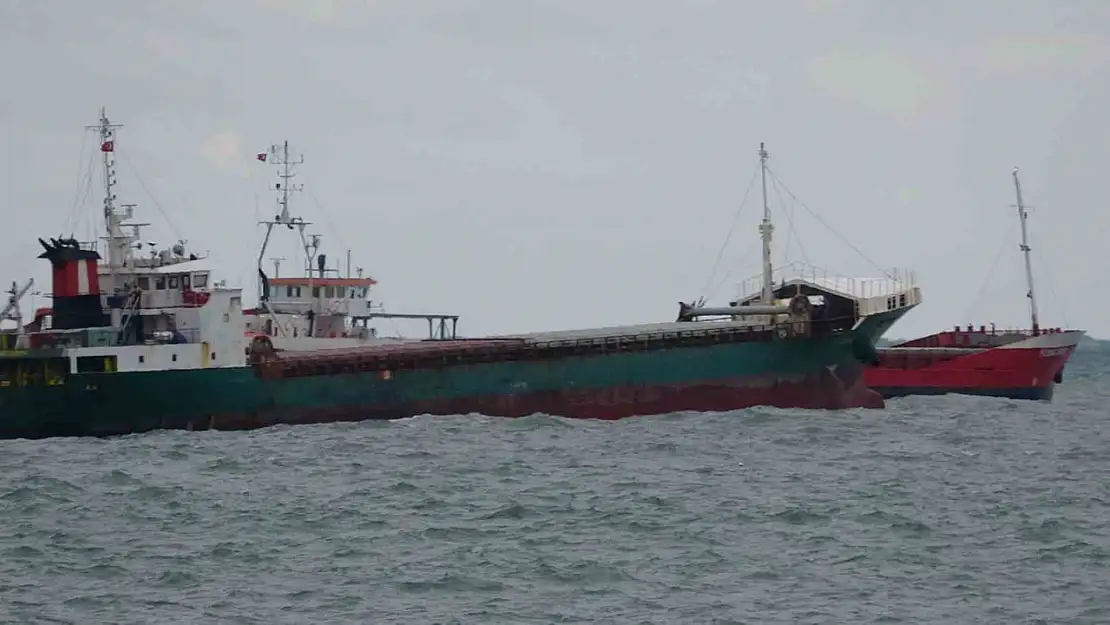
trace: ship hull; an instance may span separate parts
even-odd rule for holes
[[[39,438],[51,436],[106,436],[166,429],[244,430],[276,425],[394,419],[420,415],[480,414],[497,417],[520,417],[538,413],[573,418],[612,419],[687,411],[726,411],[756,406],[821,409],[882,408],[882,397],[866,388],[850,332],[828,337],[698,346],[651,351],[579,356],[533,361],[489,362],[404,370],[364,371],[288,377],[271,377],[260,367],[71,375],[64,385],[0,389],[0,438]]]
[[[879,364],[865,369],[864,378],[867,385],[887,399],[915,395],[958,394],[1044,401],[1053,399],[1055,385],[1062,380],[1063,371],[1083,333],[1073,331],[1046,334],[994,347],[962,350],[957,348],[940,349],[895,347],[878,350]]]

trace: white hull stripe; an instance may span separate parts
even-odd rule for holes
[[[88,295],[90,291],[90,281],[89,276],[90,264],[88,260],[77,260],[77,295]]]
[[[1047,349],[1075,347],[1085,333],[1084,331],[1067,331],[1063,332],[1044,334],[998,347],[998,349]]]

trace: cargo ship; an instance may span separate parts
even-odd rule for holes
[[[1052,400],[1056,384],[1062,383],[1064,370],[1085,331],[1040,327],[1027,231],[1028,212],[1024,204],[1018,170],[1015,166],[1012,174],[1021,229],[1020,249],[1023,253],[1031,324],[1029,329],[997,330],[994,324],[960,327],[878,349],[877,363],[864,369],[867,385],[887,398],[915,395],[961,394],[1032,400]]]
[[[180,248],[142,261],[131,252],[141,224],[125,224],[114,202],[111,154],[115,130],[102,111],[99,129],[105,161],[108,267],[99,268],[100,252],[73,239],[39,240],[52,267],[52,329],[0,334],[0,438],[117,435],[163,429],[244,430],[276,425],[477,413],[492,416],[516,417],[539,413],[567,417],[609,419],[683,411],[725,411],[759,405],[830,409],[883,406],[881,397],[863,385],[861,361],[873,361],[876,338],[921,300],[916,285],[897,293],[858,299],[804,280],[774,286],[770,264],[771,220],[765,202],[760,230],[765,258],[761,300],[716,308],[681,304],[675,322],[471,339],[450,338],[320,350],[280,350],[267,335],[246,338],[241,290],[208,280],[208,272]],[[767,153],[760,147],[760,166],[766,169]]]

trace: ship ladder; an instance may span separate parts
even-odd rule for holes
[[[131,320],[136,313],[139,307],[141,301],[141,297],[138,291],[133,291],[129,297],[128,304],[123,312],[122,319],[120,326],[119,335],[121,341],[125,335],[126,330]]]

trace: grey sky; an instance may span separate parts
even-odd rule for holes
[[[271,143],[289,139],[306,158],[297,205],[324,236],[325,253],[338,260],[352,247],[355,262],[380,281],[377,293],[393,311],[460,312],[468,335],[673,319],[679,301],[699,296],[757,164],[758,142],[767,141],[775,173],[796,196],[877,265],[916,268],[927,301],[891,331],[896,338],[922,334],[967,321],[1027,324],[1010,171],[1019,164],[1029,205],[1043,324],[1080,326],[1101,337],[1110,337],[1109,217],[1101,196],[1110,104],[1110,4],[1093,0],[870,1],[614,0],[101,0],[95,3],[48,0],[7,0],[0,4],[0,114],[7,146],[0,156],[6,245],[0,251],[5,282],[34,275],[45,288],[49,275],[34,238],[97,228],[98,186],[71,214],[94,139],[83,132],[102,104],[122,124],[119,199],[138,203],[152,240],[168,242],[177,234],[208,251],[223,277],[253,293],[259,211],[272,212],[272,169],[252,158]],[[776,221],[776,261],[806,259],[835,273],[873,277],[879,271],[801,208],[793,208],[795,241],[787,217],[793,205],[771,192]],[[758,273],[758,188],[753,188],[716,276],[715,302],[728,301],[737,280]],[[292,236],[278,241],[280,256],[298,258]]]

